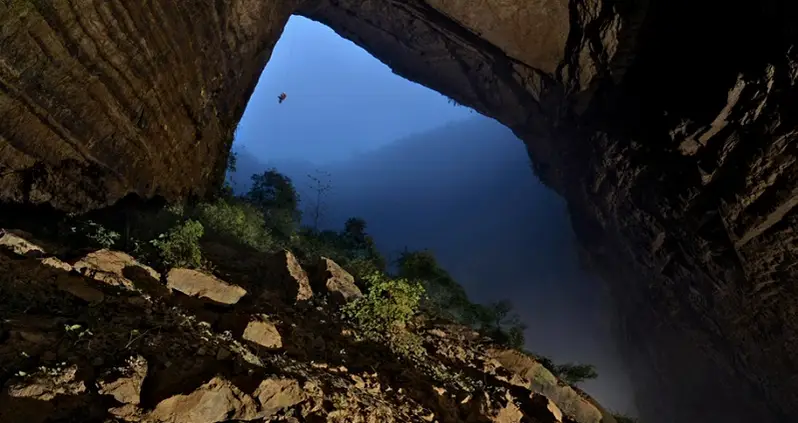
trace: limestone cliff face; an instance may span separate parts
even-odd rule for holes
[[[575,228],[589,260],[605,278],[619,306],[618,335],[629,358],[644,419],[650,422],[694,421],[775,422],[798,420],[798,324],[797,207],[798,53],[797,4],[786,0],[751,2],[664,0],[482,0],[466,2],[453,0],[153,1],[142,3],[82,0],[0,1],[0,195],[3,199],[51,204],[66,209],[97,207],[134,192],[144,196],[202,194],[220,180],[232,130],[290,12],[321,21],[371,52],[400,75],[426,85],[503,122],[524,139],[540,178],[568,199]]]
[[[124,1],[66,0],[62,1],[0,0],[0,199],[51,204],[63,209],[84,209],[106,205],[131,192],[144,196],[163,195],[168,198],[201,193],[221,180],[233,131],[275,42],[296,2],[243,0],[221,1],[153,1],[135,5]]]

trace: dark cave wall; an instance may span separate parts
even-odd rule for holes
[[[798,68],[795,3],[785,0],[738,2],[540,0],[533,2],[486,0],[466,3],[442,0],[184,1],[155,0],[141,3],[91,0],[0,1],[0,199],[17,202],[47,203],[66,210],[84,210],[107,205],[129,193],[173,199],[211,192],[220,182],[232,131],[289,15],[294,11],[326,24],[371,52],[402,76],[426,85],[505,124],[524,140],[539,177],[568,200],[572,223],[594,267],[606,281],[619,310],[619,338],[632,364],[642,415],[649,422],[708,420],[777,422],[798,420],[798,350],[796,346],[798,297],[795,230],[798,223],[796,177],[796,113]]]

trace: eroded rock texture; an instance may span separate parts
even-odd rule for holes
[[[568,199],[575,228],[589,261],[603,274],[618,304],[619,337],[629,358],[643,416],[649,422],[695,421],[776,422],[798,420],[798,280],[796,126],[798,103],[797,3],[786,0],[743,2],[668,0],[480,0],[476,1],[434,0],[181,1],[1,0],[0,13],[0,194],[4,199],[50,204],[71,209],[98,207],[133,191],[144,196],[202,194],[220,180],[231,133],[289,14],[293,11],[324,23],[374,54],[399,74],[426,85],[503,122],[524,139],[539,177]]]
[[[107,205],[131,192],[148,197],[158,194],[171,198],[182,195],[201,194],[221,180],[234,128],[295,2],[246,0],[218,1],[163,1],[141,2],[78,0],[49,1],[27,0],[1,0],[0,9],[0,199],[50,204],[70,210]]]

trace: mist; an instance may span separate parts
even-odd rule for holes
[[[526,325],[526,348],[558,361],[595,364],[600,378],[579,385],[613,410],[636,415],[632,391],[611,331],[611,304],[601,281],[581,269],[565,202],[536,179],[523,144],[505,127],[464,107],[453,106],[444,96],[398,76],[366,52],[318,23],[294,16],[288,24],[255,91],[236,134],[237,171],[228,176],[237,193],[247,192],[250,176],[272,167],[292,178],[305,208],[314,209],[316,195],[308,174],[329,181],[330,189],[321,198],[319,228],[340,230],[348,217],[363,217],[381,252],[391,261],[404,249],[432,249],[439,261],[466,290],[472,301],[483,303],[509,298]],[[306,210],[303,223],[313,226],[312,211]],[[281,105],[276,98],[282,91],[288,96]]]

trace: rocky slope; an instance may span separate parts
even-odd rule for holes
[[[289,14],[295,11],[324,23],[373,53],[403,76],[429,86],[504,123],[524,139],[540,177],[568,199],[574,225],[589,258],[605,278],[619,305],[619,333],[639,388],[640,409],[651,422],[720,420],[727,421],[794,421],[798,416],[796,292],[796,155],[795,146],[798,55],[797,3],[788,1],[730,2],[560,0],[459,2],[444,0],[315,0],[202,2],[157,0],[135,5],[120,1],[60,0],[49,2],[14,0],[0,2],[0,196],[6,200],[51,204],[64,209],[85,209],[107,204],[133,191],[144,196],[202,194],[220,179],[233,128]]]
[[[338,319],[338,306],[362,295],[350,275],[328,259],[306,272],[290,252],[268,255],[241,250],[225,244],[209,243],[202,248],[216,274],[188,269],[172,269],[163,275],[123,252],[96,250],[77,258],[61,260],[50,251],[60,251],[63,258],[71,254],[20,231],[5,231],[0,238],[0,313],[3,317],[0,332],[0,419],[4,422],[96,422],[210,423],[234,421],[331,422],[615,423],[615,419],[585,394],[559,382],[547,369],[527,355],[499,347],[469,329],[452,324],[418,319],[406,329],[421,335],[423,354],[409,357],[359,337],[358,330]]]

